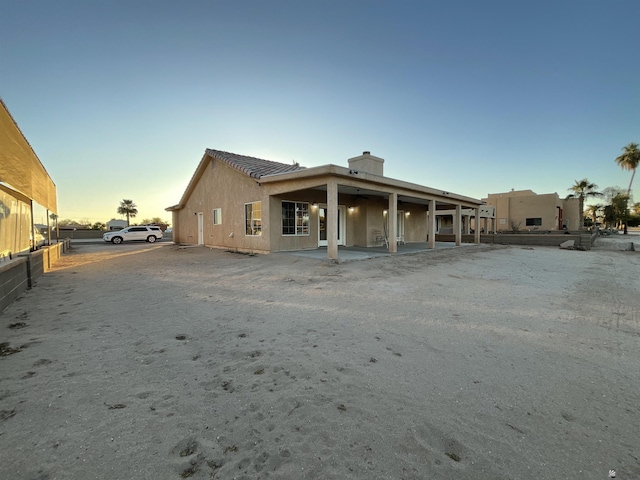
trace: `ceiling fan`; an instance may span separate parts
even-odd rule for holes
[[[360,189],[357,189],[356,191],[356,195],[354,196],[354,200],[361,199],[369,200],[369,197],[364,196],[360,194]]]

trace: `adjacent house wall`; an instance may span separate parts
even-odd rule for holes
[[[502,232],[511,232],[515,226],[521,231],[550,230],[561,230],[564,224],[570,230],[579,230],[579,199],[561,199],[557,193],[539,195],[529,190],[490,194],[484,201],[496,208],[496,230]],[[536,218],[541,219],[541,225],[527,225],[527,218],[531,219]],[[559,223],[562,218],[562,224]]]
[[[577,230],[581,229],[579,216],[580,208],[580,200],[577,198],[571,198],[563,200],[564,208],[564,222],[569,230]]]

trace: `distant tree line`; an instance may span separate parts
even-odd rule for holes
[[[66,219],[58,219],[58,226],[61,228],[78,228],[90,230],[106,230],[106,223],[100,222],[96,222],[92,223],[86,219],[75,220],[66,218]],[[139,225],[155,225],[160,226],[162,230],[166,230],[170,224],[159,217],[155,217],[151,218],[146,218],[137,223]]]
[[[58,215],[52,213],[50,216],[54,223],[54,228],[56,225],[60,228],[78,228],[92,230],[106,230],[106,223],[100,222],[91,223],[91,221],[85,218],[77,220],[69,219],[59,219]],[[138,213],[137,207],[132,200],[122,199],[116,213],[127,216],[127,225],[130,225],[130,219],[136,217]],[[154,217],[152,218],[146,218],[137,224],[142,225],[157,225],[164,231],[169,227],[169,223],[159,217]]]

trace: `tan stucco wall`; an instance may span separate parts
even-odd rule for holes
[[[580,229],[580,222],[579,218],[580,202],[578,198],[572,198],[563,200],[564,207],[564,211],[563,216],[568,229],[572,230],[576,230]]]
[[[426,209],[419,205],[410,205],[412,206],[403,205],[405,229],[404,236],[405,242],[424,242],[427,238],[427,216]]]
[[[491,194],[485,199],[487,203],[496,207],[496,231],[512,231],[512,222],[519,224],[520,230],[556,230],[560,227],[558,219],[559,208],[562,209],[563,224],[566,224],[569,229],[579,229],[579,206],[577,199],[562,200],[556,193],[537,195],[527,189],[526,191],[517,191],[498,194]],[[526,218],[542,218],[542,226],[535,227],[526,225]]]
[[[263,221],[261,236],[245,236],[244,211],[245,202],[262,201],[262,219],[268,218],[270,205],[265,191],[255,180],[223,163],[214,160],[208,166],[182,209],[174,213],[174,242],[194,245],[198,243],[198,212],[203,212],[204,230],[204,245],[260,252],[269,250],[269,225]],[[221,208],[222,224],[213,226],[213,208]]]
[[[270,210],[273,214],[269,220],[270,226],[271,243],[273,251],[285,251],[292,250],[313,249],[318,247],[318,208],[313,206],[314,202],[321,204],[326,202],[326,195],[319,191],[309,191],[301,192],[299,191],[271,197],[270,202]],[[310,230],[309,235],[282,235],[282,219],[281,210],[283,201],[301,202],[305,202],[309,203],[310,224]]]

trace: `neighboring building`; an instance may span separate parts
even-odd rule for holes
[[[497,230],[502,232],[518,230],[523,231],[535,231],[576,230],[580,230],[579,219],[579,198],[561,199],[557,193],[539,195],[530,190],[513,191],[503,193],[489,194],[487,198],[483,199],[486,203],[495,207],[495,216],[497,223]]]
[[[115,231],[120,230],[127,227],[127,222],[126,220],[116,219],[110,219],[106,224],[106,230],[109,231]]]
[[[383,173],[384,160],[367,152],[348,160],[349,168],[331,165],[309,168],[207,149],[179,203],[165,210],[172,212],[173,238],[178,243],[260,252],[311,249],[326,245],[328,258],[338,259],[338,245],[355,246],[375,246],[386,240],[390,252],[397,252],[397,242],[428,242],[431,248],[435,247],[436,217],[439,210],[454,210],[454,230],[457,245],[461,242],[463,209],[471,209],[479,216],[480,200],[424,186],[385,177]],[[479,244],[479,231],[475,240]]]
[[[47,219],[50,212],[57,213],[55,185],[34,151],[9,112],[4,102],[0,99],[0,262],[4,262],[21,252],[26,252],[35,248],[33,208],[34,202],[47,209]]]

